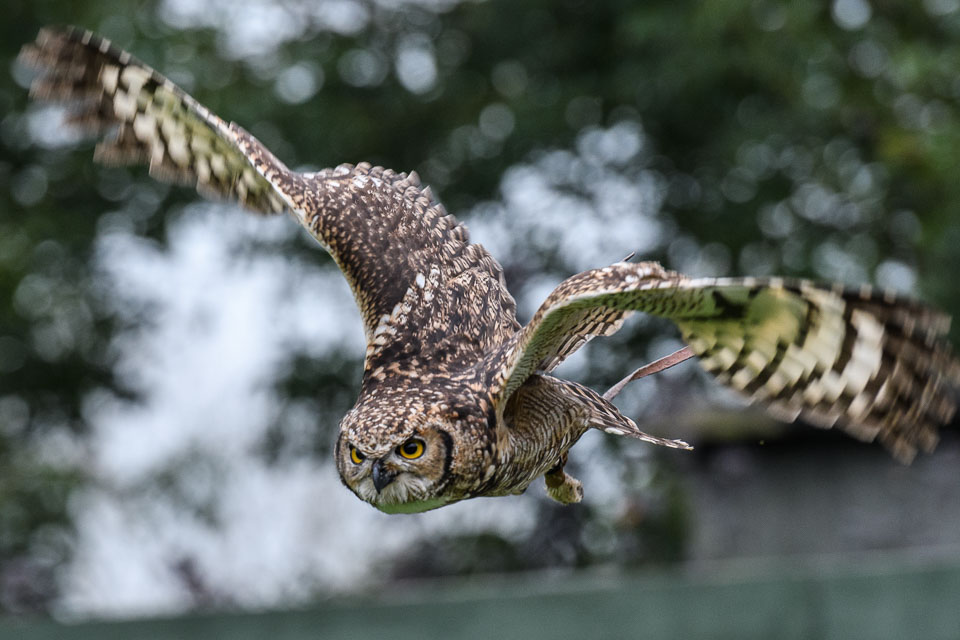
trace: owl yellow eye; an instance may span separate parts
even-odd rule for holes
[[[425,447],[424,443],[420,440],[416,439],[411,439],[400,446],[397,450],[402,457],[408,459],[415,459],[420,457],[423,455]]]
[[[361,464],[365,458],[365,457],[358,449],[351,445],[350,448],[350,458],[354,464]]]

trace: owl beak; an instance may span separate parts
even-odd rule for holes
[[[374,486],[378,493],[382,491],[382,489],[392,482],[397,475],[397,472],[388,470],[383,467],[383,460],[381,459],[374,463],[372,471],[372,478]]]

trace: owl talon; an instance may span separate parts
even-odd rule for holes
[[[575,478],[564,472],[562,466],[558,466],[544,475],[546,486],[548,496],[557,501],[563,504],[579,503],[583,497],[583,492],[582,483]]]

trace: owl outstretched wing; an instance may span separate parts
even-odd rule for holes
[[[96,146],[95,159],[108,164],[146,163],[156,179],[194,185],[202,195],[235,200],[248,209],[265,214],[288,211],[328,250],[347,278],[362,314],[368,344],[365,370],[374,381],[388,373],[416,372],[421,355],[450,368],[465,358],[465,352],[481,353],[499,345],[519,329],[513,300],[505,286],[500,265],[479,245],[470,244],[466,229],[435,202],[429,188],[422,186],[416,174],[397,173],[361,162],[305,175],[291,171],[242,127],[222,120],[162,75],[89,31],[73,28],[41,30],[35,42],[24,46],[19,61],[40,71],[31,87],[31,95],[38,100],[63,103],[67,106],[67,122],[104,139]],[[451,324],[463,328],[454,336],[449,330]]]
[[[74,28],[45,28],[40,31],[35,42],[24,46],[18,59],[22,62],[41,71],[30,87],[31,98],[41,101],[64,103],[68,109],[67,123],[91,135],[108,135],[96,145],[95,159],[105,164],[148,164],[152,175],[159,180],[194,185],[205,196],[234,199],[247,208],[260,213],[276,213],[288,208],[283,193],[257,172],[254,160],[241,149],[238,141],[242,130],[225,122],[166,78],[124,51],[117,49],[108,41],[90,32]]]
[[[499,408],[529,376],[554,363],[569,343],[571,335],[598,335],[625,311],[641,311],[673,320],[704,368],[719,380],[788,422],[800,418],[820,427],[838,426],[862,440],[880,440],[899,460],[910,461],[918,448],[929,451],[937,444],[937,427],[950,421],[956,410],[955,388],[960,384],[960,367],[944,338],[949,328],[949,317],[888,291],[820,285],[808,281],[744,278],[693,279],[665,270],[656,263],[620,264],[579,274],[558,285],[524,329],[488,362],[495,405]]]

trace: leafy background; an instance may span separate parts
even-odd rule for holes
[[[18,48],[46,24],[77,24],[96,30],[160,70],[222,116],[245,125],[289,165],[306,170],[364,160],[401,170],[414,169],[502,263],[524,320],[556,283],[571,273],[612,262],[633,251],[691,275],[782,274],[896,287],[960,315],[954,269],[960,267],[960,183],[953,174],[960,163],[960,2],[722,0],[713,2],[368,0],[78,2],[9,0],[0,34],[0,346],[0,609],[65,616],[133,615],[209,608],[287,606],[337,593],[388,588],[398,580],[550,568],[568,572],[599,565],[626,572],[636,566],[741,555],[960,545],[960,511],[953,477],[960,451],[950,428],[938,453],[903,469],[879,451],[833,434],[774,424],[708,383],[689,365],[634,385],[620,399],[621,409],[644,421],[650,432],[693,439],[699,452],[681,455],[590,433],[573,452],[572,464],[586,484],[586,502],[568,509],[549,503],[539,486],[516,498],[472,501],[420,516],[385,516],[360,503],[339,485],[329,457],[338,420],[354,399],[361,369],[362,333],[347,287],[327,255],[287,220],[262,220],[149,180],[144,170],[95,167],[88,143],[59,128],[59,112],[27,104],[28,71],[14,61]],[[562,373],[602,389],[637,365],[677,347],[676,334],[666,324],[642,318],[566,363]]]

